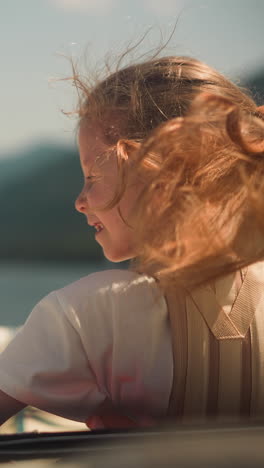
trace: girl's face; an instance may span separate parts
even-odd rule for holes
[[[84,186],[75,203],[75,208],[86,216],[87,222],[90,226],[94,226],[96,232],[95,236],[96,240],[101,246],[104,252],[105,257],[111,261],[116,262],[130,259],[135,257],[134,239],[135,233],[131,218],[131,214],[137,199],[142,188],[142,184],[136,182],[127,186],[125,192],[120,201],[117,205],[110,209],[104,210],[105,205],[111,201],[115,193],[118,182],[118,173],[117,158],[114,153],[107,155],[109,148],[103,126],[99,121],[82,122],[79,133],[79,145],[80,161],[84,177]]]

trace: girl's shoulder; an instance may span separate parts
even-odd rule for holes
[[[133,302],[142,301],[144,297],[152,297],[157,295],[158,288],[154,279],[130,270],[112,269],[98,272],[90,274],[80,279],[53,293],[61,300],[76,307],[80,307],[84,304],[97,305],[103,304],[107,301],[109,307],[114,304],[128,301]]]
[[[108,342],[111,335],[122,335],[129,330],[144,336],[156,328],[160,330],[166,328],[167,310],[165,301],[158,288],[153,278],[132,271],[114,269],[91,274],[59,290],[53,292],[50,299],[56,304],[62,318],[66,318],[83,338],[86,346],[88,341],[90,346],[98,347],[97,339],[102,343]]]

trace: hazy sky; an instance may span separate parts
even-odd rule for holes
[[[60,109],[72,110],[75,100],[75,93],[69,82],[59,83],[48,81],[52,78],[61,78],[69,76],[71,72],[69,63],[62,55],[78,57],[88,51],[90,67],[101,61],[106,53],[121,53],[126,47],[129,41],[136,41],[150,26],[154,27],[152,32],[141,47],[145,50],[158,45],[159,27],[166,38],[178,19],[176,30],[167,52],[171,54],[182,54],[195,56],[234,78],[247,76],[264,66],[264,0],[10,0],[0,0],[0,24],[1,80],[0,93],[1,113],[0,156],[14,150],[20,152],[27,144],[41,140],[59,140],[67,143],[74,140],[72,130],[74,122],[61,114]]]

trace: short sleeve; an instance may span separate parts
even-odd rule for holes
[[[55,291],[46,297],[35,306],[24,326],[20,329],[15,337],[0,356],[0,389],[14,398],[24,403],[69,419],[83,422],[94,412],[99,404],[104,400],[105,396],[100,392],[78,333],[68,319]]]

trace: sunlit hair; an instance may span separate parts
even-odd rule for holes
[[[157,58],[116,70],[101,81],[88,84],[76,74],[73,80],[79,92],[78,112],[80,123],[94,119],[102,125],[109,148],[106,156],[116,155],[119,171],[119,181],[115,195],[103,209],[108,209],[118,204],[132,176],[140,177],[146,188],[137,202],[134,223],[138,254],[135,268],[156,277],[165,289],[178,286],[190,289],[249,264],[263,257],[263,243],[261,234],[263,229],[263,157],[262,153],[263,125],[255,103],[245,90],[241,89],[211,67],[193,58],[176,56]]]
[[[109,207],[117,203],[120,199],[125,189],[125,174],[124,163],[141,141],[155,128],[162,123],[173,118],[186,115],[195,97],[200,93],[206,91],[229,99],[238,105],[240,109],[253,113],[257,110],[253,100],[241,89],[211,67],[195,59],[188,57],[172,56],[151,59],[116,70],[97,83],[82,79],[75,70],[73,80],[79,94],[78,112],[80,124],[85,120],[96,119],[103,125],[106,138],[109,142],[109,150],[117,155],[120,172],[120,182],[116,194]],[[119,116],[114,126],[110,115]]]
[[[141,196],[137,209],[136,222],[137,230],[136,235],[138,246],[137,270],[151,275],[157,278],[163,288],[183,287],[188,290],[264,258],[264,123],[260,115],[254,116],[239,103],[217,96],[206,93],[199,96],[194,100],[186,116],[171,120],[159,126],[144,142],[137,153],[136,170],[145,182],[145,189]]]

